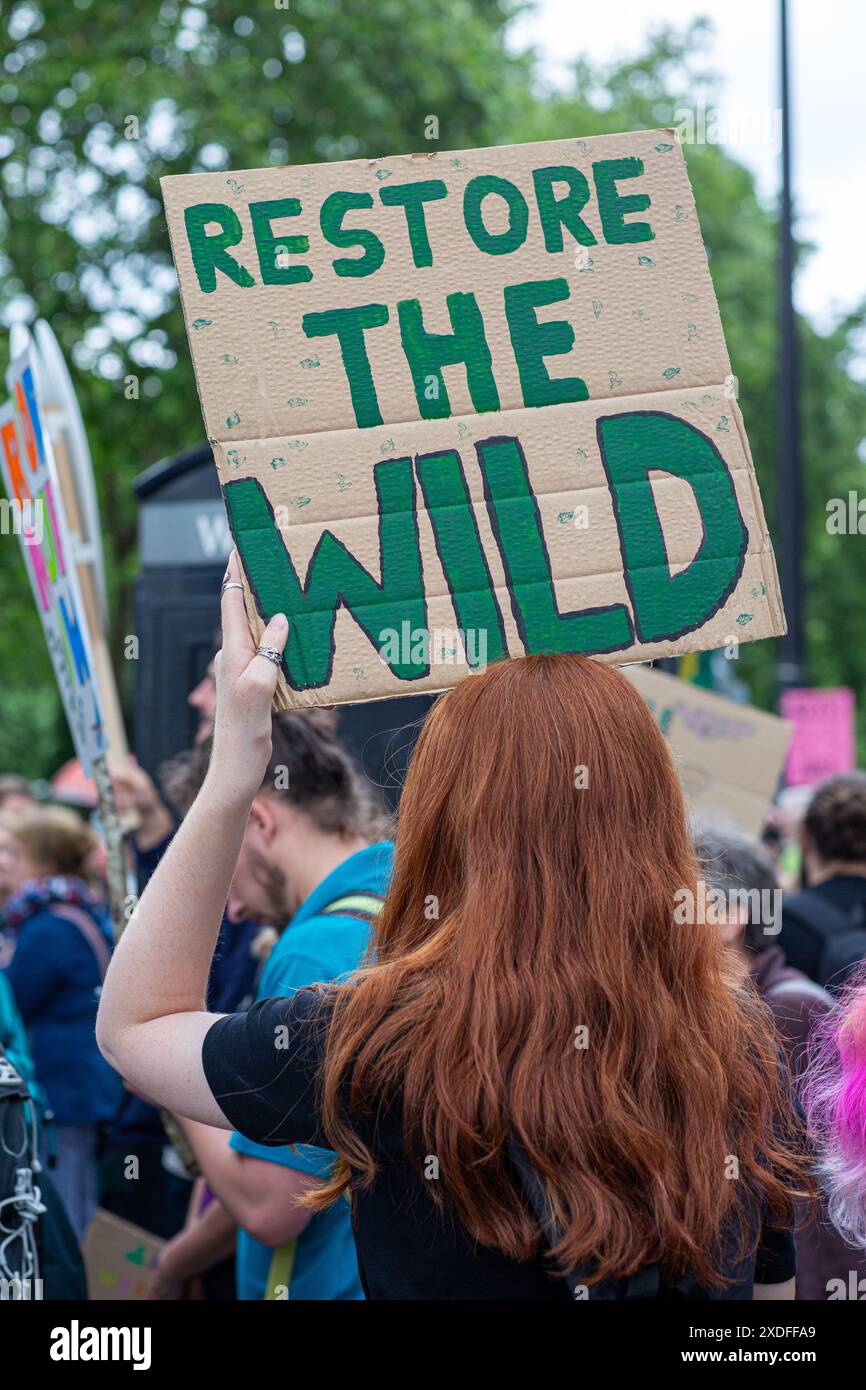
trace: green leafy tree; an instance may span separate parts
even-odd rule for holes
[[[677,113],[714,98],[719,86],[703,60],[706,25],[658,33],[638,60],[607,67],[578,62],[569,91],[553,93],[538,89],[530,55],[514,55],[506,41],[511,0],[273,0],[253,0],[241,15],[241,0],[151,4],[78,0],[63,6],[26,0],[4,9],[0,57],[0,188],[0,314],[50,320],[72,365],[95,461],[111,590],[116,658],[129,625],[131,584],[137,567],[132,479],[149,463],[202,439],[203,432],[157,181],[170,174],[575,136],[677,124]],[[824,335],[801,319],[803,451],[806,517],[807,636],[810,680],[866,688],[866,647],[844,637],[846,614],[862,613],[866,600],[862,537],[828,534],[826,501],[864,486],[862,450],[866,385],[851,370],[855,344],[866,314],[851,314]],[[777,338],[777,214],[759,200],[751,173],[716,146],[692,144],[686,154],[719,303],[772,532],[776,498]],[[0,548],[4,606],[0,643],[0,768],[48,773],[70,749],[15,541]],[[759,702],[771,707],[774,697],[773,642],[743,646],[738,667]]]
[[[804,478],[805,609],[808,679],[816,685],[850,684],[858,694],[862,751],[866,753],[866,646],[853,638],[857,616],[866,607],[866,544],[862,535],[831,535],[827,529],[827,503],[853,489],[866,498],[866,382],[854,373],[854,362],[866,319],[866,304],[822,334],[802,316],[797,320],[801,359],[801,443]],[[693,143],[684,147],[712,275],[771,534],[776,534],[778,386],[778,212],[760,202],[752,174],[717,145]],[[662,28],[638,60],[605,68],[578,62],[570,90],[541,99],[506,138],[541,139],[680,125],[683,112],[717,101],[718,80],[702,59],[709,25],[701,20],[682,33]],[[774,641],[741,646],[737,673],[746,679],[757,702],[773,709],[776,697]],[[798,247],[801,263],[811,248]]]
[[[122,634],[129,631],[131,584],[136,571],[136,514],[131,482],[149,463],[199,441],[204,436],[158,184],[162,175],[373,156],[401,151],[467,147],[496,141],[509,112],[529,94],[529,62],[507,53],[502,36],[512,8],[508,0],[375,0],[262,0],[190,3],[77,0],[64,5],[25,0],[5,8],[0,54],[0,170],[3,206],[0,228],[0,314],[50,320],[73,370],[94,458],[114,619],[113,655],[124,687],[130,673],[122,657]],[[0,768],[47,774],[71,750],[15,540],[0,546],[5,619],[0,637]]]

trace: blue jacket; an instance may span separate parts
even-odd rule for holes
[[[45,880],[8,902],[4,924],[14,930],[14,954],[5,972],[28,1033],[38,1082],[44,1090],[58,1124],[86,1124],[109,1120],[116,1110],[121,1097],[121,1080],[99,1053],[95,1038],[95,1024],[101,981],[100,965],[93,947],[78,926],[53,910],[64,905],[60,884],[70,884],[70,880]],[[65,900],[90,917],[110,948],[112,942],[106,913],[81,884],[81,890]]]

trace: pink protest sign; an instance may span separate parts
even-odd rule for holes
[[[814,785],[835,774],[851,771],[855,766],[855,708],[853,691],[848,687],[828,689],[797,688],[784,691],[781,702],[781,715],[793,723],[794,731],[788,754],[785,779],[788,785]]]

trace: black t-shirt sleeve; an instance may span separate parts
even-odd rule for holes
[[[797,1264],[795,1235],[791,1229],[775,1229],[765,1225],[762,1230],[755,1261],[754,1282],[760,1284],[777,1284],[786,1282],[796,1275]]]
[[[268,999],[253,1005],[247,1012],[223,1016],[212,1025],[203,1042],[202,1059],[205,1076],[216,1101],[234,1129],[257,1143],[278,1145],[303,1143],[329,1147],[319,1128],[318,1085],[330,1014],[319,993],[306,989],[293,996]]]

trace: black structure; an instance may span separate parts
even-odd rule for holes
[[[780,234],[779,332],[780,336],[778,493],[781,583],[788,633],[779,639],[777,672],[780,691],[804,684],[806,679],[803,615],[802,555],[803,551],[803,487],[800,455],[799,378],[797,323],[793,300],[795,258],[792,225],[790,91],[788,45],[788,16],[786,0],[780,0],[780,71],[782,126],[782,178]]]
[[[192,745],[199,720],[187,703],[187,696],[204,675],[218,636],[220,584],[232,544],[211,447],[206,443],[151,466],[135,481],[134,490],[140,504],[139,547],[141,568],[134,585],[135,630],[140,640],[134,695],[134,747],[140,763],[154,776],[162,762]],[[342,706],[339,713],[339,731],[374,784],[383,788],[389,804],[395,807],[417,730],[432,701],[430,695]]]

